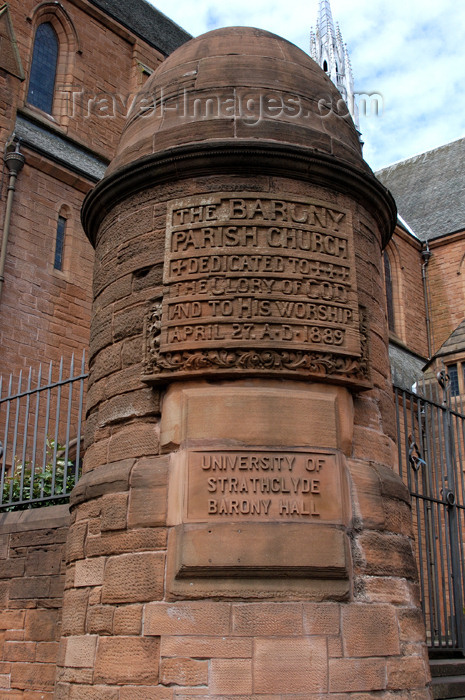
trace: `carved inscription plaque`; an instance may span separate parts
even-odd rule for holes
[[[343,492],[340,463],[335,454],[322,452],[228,451],[189,451],[187,465],[187,486],[185,502],[185,522],[223,521],[270,521],[342,522]]]
[[[228,375],[236,372],[323,375],[353,382],[367,380],[361,342],[350,212],[330,204],[292,195],[275,196],[258,193],[222,193],[206,196],[197,196],[171,202],[168,207],[164,277],[165,289],[161,309],[153,308],[148,328],[146,373],[168,376],[174,372],[187,373],[216,370]]]

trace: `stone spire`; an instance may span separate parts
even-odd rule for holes
[[[358,131],[360,131],[358,109],[354,97],[354,83],[351,65],[347,47],[343,40],[339,25],[334,23],[329,0],[320,0],[318,18],[316,29],[310,31],[310,55],[328,75],[336,86],[347,104]]]

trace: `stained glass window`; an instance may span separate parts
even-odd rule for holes
[[[391,268],[390,261],[385,251],[383,255],[384,261],[385,283],[385,287],[387,306],[388,321],[389,331],[395,332],[394,304],[393,295],[393,290]]]
[[[66,224],[66,220],[63,216],[59,216],[58,218],[56,234],[55,256],[54,263],[54,268],[58,270],[62,270],[63,264],[63,257],[64,243]]]
[[[37,107],[50,115],[52,112],[59,43],[55,30],[50,23],[46,22],[39,25],[36,31],[30,72],[29,87],[27,101],[32,105]]]

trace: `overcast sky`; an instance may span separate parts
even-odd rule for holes
[[[348,46],[353,68],[356,92],[379,92],[385,101],[382,115],[360,118],[365,158],[374,170],[438,146],[465,135],[465,1],[447,0],[331,0],[333,19],[340,24],[343,38]],[[232,2],[216,2],[212,0],[150,0],[152,4],[194,36],[218,27],[238,25],[255,26],[277,33],[309,52],[309,29],[316,24],[319,0],[236,0]]]

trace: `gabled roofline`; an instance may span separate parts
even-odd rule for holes
[[[167,56],[184,43],[192,38],[192,35],[183,29],[176,23],[145,0],[86,0],[91,4],[139,38]],[[156,38],[146,31],[146,27],[154,27],[155,21],[158,29]],[[135,13],[131,14],[133,6],[139,9],[141,17],[137,17]],[[147,18],[153,15],[154,23],[147,23]]]
[[[465,140],[465,137],[461,136],[462,137],[455,138],[438,146],[428,150],[420,152],[407,158],[397,160],[385,166],[374,171],[376,176],[379,173],[386,171],[396,166],[413,161],[417,159],[422,156],[426,156],[442,149],[454,143]]]

